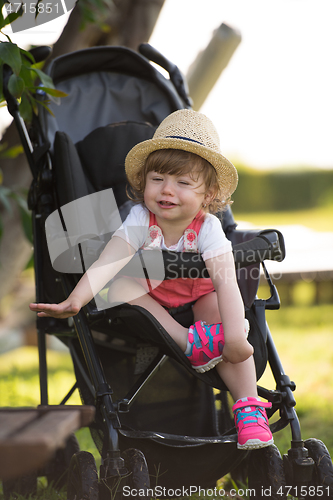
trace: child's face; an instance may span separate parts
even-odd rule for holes
[[[204,204],[209,202],[202,174],[192,177],[188,174],[174,175],[152,171],[147,173],[144,195],[144,202],[148,209],[161,219],[165,220],[182,221],[185,223],[192,221]]]

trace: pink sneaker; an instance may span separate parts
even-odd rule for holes
[[[265,408],[270,408],[272,403],[266,403],[258,401],[257,398],[249,397],[244,400],[246,401],[238,400],[232,408],[235,418],[235,423],[238,434],[238,440],[237,447],[240,449],[254,449],[268,446],[274,443],[274,439],[270,430]]]
[[[188,339],[188,346],[185,353],[192,365],[193,369],[200,373],[203,373],[211,369],[222,360],[222,352],[224,344],[224,334],[222,324],[206,325],[204,322],[198,321],[189,328]]]

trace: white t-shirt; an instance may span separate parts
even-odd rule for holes
[[[232,251],[232,247],[231,243],[226,237],[219,220],[216,216],[207,213],[198,235],[198,250],[204,260],[219,256],[228,252]],[[121,227],[113,235],[121,238],[127,241],[136,251],[143,246],[146,240],[148,232],[150,215],[148,210],[143,204],[138,204],[133,207]],[[170,247],[166,247],[163,236],[161,244],[161,249],[179,252],[184,252],[184,235],[179,240],[177,244]]]

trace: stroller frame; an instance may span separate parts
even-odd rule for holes
[[[234,450],[237,437],[233,426],[220,435],[211,437],[184,436],[154,431],[122,431],[121,415],[128,412],[150,380],[167,360],[168,355],[161,351],[140,376],[124,397],[116,401],[112,398],[113,392],[105,375],[91,330],[91,326],[107,321],[111,323],[116,313],[125,316],[130,308],[158,326],[157,321],[146,311],[139,307],[124,305],[112,309],[112,314],[99,310],[89,304],[65,326],[64,322],[48,318],[37,318],[40,393],[41,405],[48,405],[48,393],[46,347],[46,333],[51,333],[66,341],[79,370],[94,392],[95,404],[101,414],[104,423],[107,445],[102,458],[100,478],[124,477],[129,473],[122,455],[120,441],[136,434],[140,444],[150,439],[156,443],[169,442],[169,446],[186,447],[216,444],[231,444]],[[261,329],[266,334],[267,359],[277,387],[271,391],[258,385],[258,394],[272,403],[272,409],[267,412],[269,418],[279,410],[280,418],[270,426],[275,433],[289,425],[291,430],[291,448],[283,458],[286,479],[281,485],[306,486],[312,483],[318,472],[318,460],[302,439],[300,425],[295,409],[296,402],[293,393],[295,385],[285,373],[264,315],[265,309],[278,309],[280,305],[278,293],[264,264],[264,259],[283,260],[285,253],[283,238],[279,231],[234,231],[235,225],[230,209],[225,215],[226,233],[235,237],[233,247],[236,267],[238,271],[249,265],[247,257],[250,251],[257,258],[249,264],[256,266],[262,265],[271,293],[270,298],[265,300],[255,297],[251,304],[260,314]],[[4,66],[4,92],[9,110],[15,121],[33,176],[33,180],[29,194],[29,206],[32,211],[32,218],[35,254],[36,301],[42,301],[44,296],[43,261],[45,257],[42,250],[44,241],[43,222],[54,209],[52,163],[49,151],[50,145],[36,117],[29,133],[19,114],[17,102],[6,89],[11,69]],[[177,68],[146,43],[140,50],[145,59],[158,63],[170,73],[171,81],[179,94],[180,106],[187,107],[191,104],[186,92],[186,86]],[[73,276],[58,273],[56,280],[61,287],[64,296],[68,296],[75,284]],[[213,386],[219,386],[213,371],[196,377]],[[40,47],[31,51],[37,61],[46,59],[47,48]],[[84,360],[83,365],[78,359],[73,343],[76,337],[79,341]],[[234,468],[248,456],[249,452],[237,451],[233,466]],[[164,336],[163,343],[169,342],[169,351],[181,362],[179,352]],[[65,404],[77,387],[77,381],[60,404]],[[221,385],[220,397],[227,406],[226,394]],[[199,266],[190,261],[189,267]],[[205,269],[202,263],[200,272],[204,273]],[[258,480],[263,480],[265,470]],[[165,263],[169,257],[164,254]]]

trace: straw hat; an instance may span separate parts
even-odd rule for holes
[[[153,138],[139,143],[130,150],[125,160],[125,169],[128,180],[131,184],[135,184],[135,177],[144,165],[147,158],[153,151],[164,149],[176,149],[188,151],[196,154],[207,160],[215,168],[217,175],[219,184],[225,199],[228,199],[235,190],[238,182],[238,175],[236,169],[232,163],[222,155],[220,148],[220,143],[217,131],[210,119],[203,114],[187,109],[183,109],[175,112],[166,117],[155,131]]]

